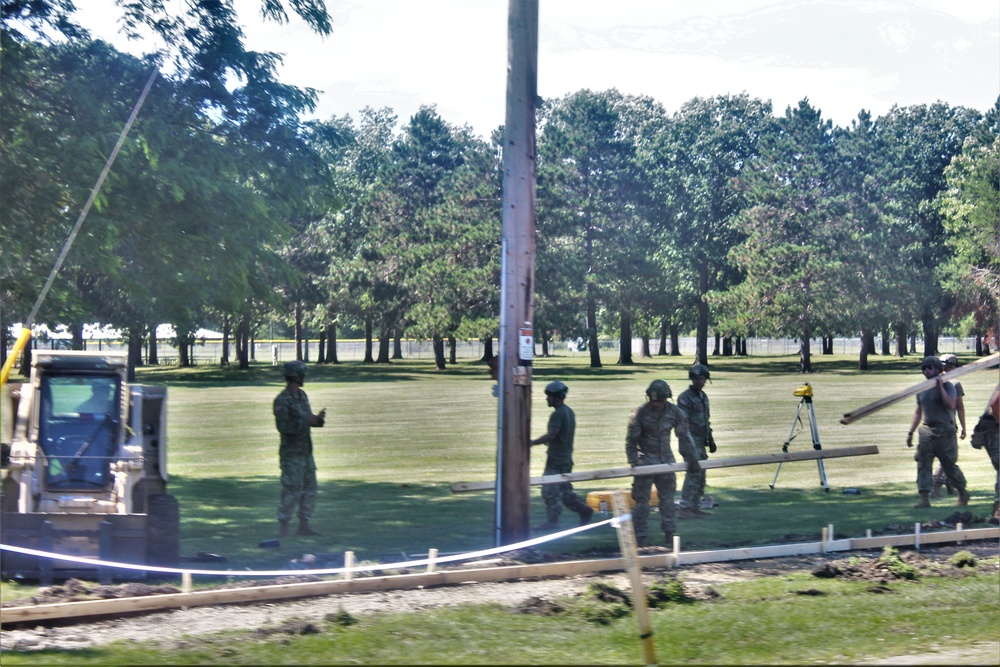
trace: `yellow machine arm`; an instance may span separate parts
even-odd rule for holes
[[[5,363],[0,371],[0,390],[6,385],[11,369],[20,357],[31,336],[31,331],[29,327],[23,327],[14,345],[12,350]]]

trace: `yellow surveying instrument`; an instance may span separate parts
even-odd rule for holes
[[[793,395],[801,398],[792,425],[789,437],[783,444],[782,451],[787,454],[791,442],[803,429],[801,414],[805,406],[810,428],[813,446],[815,450],[822,450],[813,404],[813,388],[807,383],[793,391]],[[817,461],[821,484],[826,492],[830,492],[826,477],[823,458],[818,458]],[[777,479],[783,462],[779,462],[773,481],[769,486],[773,491],[776,485]],[[796,433],[796,423],[799,429]]]

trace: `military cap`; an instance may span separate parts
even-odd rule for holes
[[[693,378],[699,376],[705,377],[706,379],[710,379],[710,373],[708,367],[699,363],[695,363],[689,370],[689,377]]]
[[[561,398],[565,398],[568,392],[568,387],[562,381],[552,381],[545,386],[544,393],[546,394],[553,395]]]

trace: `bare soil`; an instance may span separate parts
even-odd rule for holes
[[[304,634],[337,615],[346,618],[388,612],[408,612],[464,604],[499,603],[522,613],[555,613],[563,600],[583,593],[594,582],[628,591],[630,585],[624,573],[486,583],[479,583],[404,590],[335,595],[284,602],[203,607],[79,623],[0,630],[0,651],[33,651],[49,648],[80,649],[125,639],[160,645],[166,649],[179,648],[201,636],[223,631],[246,630],[267,634],[277,632]],[[905,575],[906,566],[895,572],[878,561],[879,551],[862,552],[689,565],[677,569],[647,570],[644,574],[648,585],[676,574],[683,582],[686,594],[700,600],[716,596],[713,586],[729,582],[809,571],[816,577],[842,577],[871,582],[871,593],[877,593],[891,580]],[[999,572],[1000,544],[991,542],[900,551],[900,561],[926,577],[965,576],[968,570],[948,563],[958,551],[968,551],[978,559],[977,571]],[[41,590],[35,598],[10,602],[6,606],[163,593],[177,589],[132,583],[108,587],[72,580]],[[978,645],[938,646],[923,654],[872,661],[867,664],[1000,664],[1000,641]],[[308,578],[292,576],[257,584],[302,581]],[[521,553],[518,562],[532,561],[532,553]],[[662,547],[646,547],[643,554],[666,550]],[[537,557],[549,561],[551,555]]]

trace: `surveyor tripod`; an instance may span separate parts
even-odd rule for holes
[[[803,406],[805,408],[810,428],[813,446],[815,450],[822,450],[814,409],[812,387],[807,383],[794,390],[793,395],[801,397],[796,414],[793,420],[789,438],[783,444],[782,451],[787,454],[790,443],[798,434],[796,430],[796,423],[799,428],[799,434],[803,429],[802,418]],[[819,458],[817,461],[821,484],[826,492],[830,492],[826,477],[823,458]],[[774,490],[783,462],[779,462],[773,481],[769,486]]]

